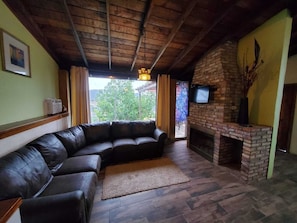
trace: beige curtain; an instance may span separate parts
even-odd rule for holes
[[[172,108],[176,106],[171,102],[175,101],[176,100],[172,100],[172,91],[173,91],[171,83],[170,75],[158,75],[157,84],[157,106],[156,123],[157,127],[165,131],[170,139],[174,139],[174,128],[171,127],[174,126],[174,122],[173,115],[175,115],[175,109],[172,113]]]
[[[88,82],[89,74],[87,68],[82,67],[78,67],[72,66],[70,72],[71,94],[71,102],[72,120],[71,122],[72,126],[90,122],[90,118],[89,97],[89,80]]]

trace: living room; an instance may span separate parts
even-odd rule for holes
[[[34,37],[23,25],[7,6],[3,1],[0,2],[1,14],[0,28],[6,31],[30,46],[31,77],[24,77],[10,73],[1,69],[0,74],[1,81],[0,85],[1,116],[0,124],[2,133],[0,141],[0,157],[17,149],[36,138],[46,133],[59,131],[70,127],[70,120],[71,114],[65,114],[56,119],[52,119],[45,124],[29,129],[22,129],[21,132],[7,136],[4,127],[9,127],[13,123],[18,123],[44,116],[44,111],[42,105],[44,99],[49,97],[53,98],[57,98],[61,97],[59,91],[59,66],[47,51],[40,44]],[[281,13],[273,16],[268,22],[240,40],[238,44],[239,54],[239,58],[243,57],[248,45],[252,50],[254,37],[256,35],[261,47],[261,54],[264,64],[259,68],[260,75],[251,88],[248,95],[250,106],[250,123],[269,126],[273,128],[272,138],[268,162],[268,178],[273,176],[274,157],[277,141],[277,127],[279,123],[282,95],[282,87],[285,82],[287,84],[296,83],[294,72],[296,61],[296,56],[292,55],[288,58],[288,54],[290,39],[292,18],[286,10]],[[207,113],[203,119],[194,119],[191,115],[197,112],[205,111],[211,113],[221,107],[214,102],[206,105],[202,105],[190,104],[190,120],[191,124],[204,126],[205,120],[209,123],[213,116],[207,116]],[[211,74],[217,71],[215,67],[215,71],[210,71],[206,69],[202,71],[206,79],[201,79],[198,74],[194,73],[191,80],[193,84],[200,84],[220,86],[220,81],[225,82],[221,79],[213,80]],[[227,107],[231,108],[235,105],[236,109],[229,109],[228,120],[224,119],[217,122],[236,122],[237,110],[239,106],[239,102],[229,101]],[[215,91],[214,97],[222,102],[227,95],[217,95],[220,90],[231,87],[226,85]],[[296,154],[295,143],[292,139],[290,152]],[[235,61],[222,61],[221,64],[229,64]],[[295,125],[293,125],[293,137],[295,132]],[[197,70],[203,68],[196,67]],[[232,82],[232,78],[227,81]],[[277,28],[273,27],[276,23]],[[207,127],[212,128],[209,124]],[[214,52],[210,50],[208,53]],[[236,54],[234,57],[236,62]]]

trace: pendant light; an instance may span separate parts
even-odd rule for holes
[[[138,70],[138,80],[149,81],[151,78],[151,74],[150,76],[151,70],[144,67],[143,67],[139,69]],[[144,63],[146,63],[146,57],[145,53],[146,45],[146,32],[145,30],[144,37]]]

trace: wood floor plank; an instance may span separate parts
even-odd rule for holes
[[[178,141],[166,146],[164,156],[171,158],[183,172],[186,175],[190,178],[190,182],[174,185],[107,200],[101,200],[102,186],[104,175],[104,171],[100,172],[99,183],[92,211],[90,223],[170,223],[181,223],[214,222],[219,223],[238,222],[242,223],[247,222],[263,222],[267,223],[280,222],[297,222],[297,156],[289,154],[277,154],[275,164],[275,173],[273,178],[256,183],[246,184],[240,181],[237,173],[222,166],[216,166],[199,155],[186,147],[186,141]]]

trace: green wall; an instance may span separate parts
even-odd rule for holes
[[[0,28],[11,34],[29,46],[30,50],[31,78],[26,77],[9,72],[3,71],[1,62],[0,64],[0,125],[11,123],[37,117],[44,115],[43,102],[45,98],[52,97],[58,97],[58,66],[54,60],[49,55],[39,43],[19,21],[1,0],[0,3]],[[0,59],[2,61],[1,54]]]
[[[261,47],[261,52],[260,57],[264,60],[264,64],[258,69],[258,76],[248,94],[249,102],[249,113],[250,123],[255,124],[273,126],[273,132],[270,154],[268,177],[271,177],[273,172],[274,159],[280,110],[284,80],[288,56],[288,51],[291,32],[292,20],[287,10],[284,10],[278,14],[239,41],[238,50],[238,61],[242,67],[242,59],[247,52],[248,64],[252,63],[254,59],[254,38],[256,38]]]

